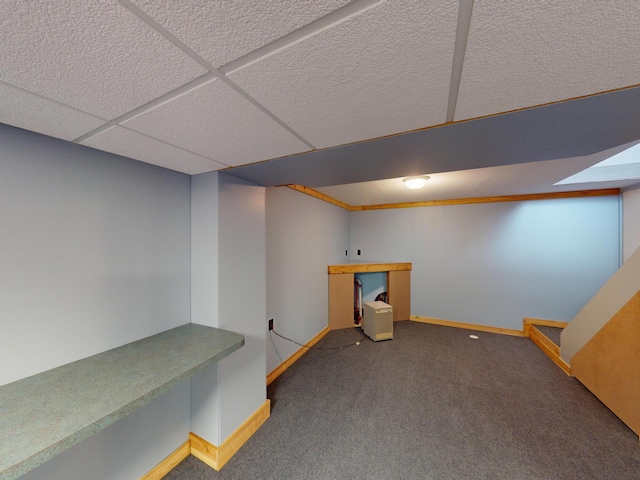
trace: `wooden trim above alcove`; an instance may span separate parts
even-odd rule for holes
[[[559,192],[500,196],[465,198],[422,201],[372,205],[352,206],[318,191],[306,186],[290,184],[284,186],[300,192],[350,211],[376,210],[406,208],[428,207],[491,203],[526,201],[593,197],[620,195],[620,188],[601,189]]]

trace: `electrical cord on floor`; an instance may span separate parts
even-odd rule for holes
[[[311,346],[299,343],[278,333],[273,329],[269,331],[282,338],[295,344],[309,349],[326,350],[337,350],[358,345],[362,342],[362,340],[368,338],[364,336],[359,340],[353,343],[336,347],[323,347]]]

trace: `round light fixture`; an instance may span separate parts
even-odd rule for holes
[[[429,178],[429,177],[424,175],[422,176],[417,176],[407,177],[402,180],[409,189],[418,189],[423,188]]]

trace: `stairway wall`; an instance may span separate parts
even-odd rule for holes
[[[640,290],[573,358],[571,364],[572,374],[639,436],[640,433]]]
[[[599,331],[640,289],[640,247],[627,260],[622,266],[591,299],[573,319],[561,334],[561,358],[569,364],[575,354],[587,344]]]

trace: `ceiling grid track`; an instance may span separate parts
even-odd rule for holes
[[[328,28],[332,27],[381,3],[381,0],[357,0],[293,31],[279,38],[220,67],[219,71],[225,74],[231,73],[258,60],[312,36]]]
[[[119,126],[122,128],[128,128],[120,124],[152,109],[202,85],[216,77],[211,73],[207,73],[203,75],[139,107],[109,121],[103,125],[73,140],[74,143],[80,143],[103,132],[108,129],[114,126]],[[175,147],[184,150],[186,150],[180,147]],[[139,134],[140,132],[135,132]]]
[[[472,15],[474,0],[460,0],[453,57],[451,77],[446,122],[453,122],[455,117],[455,113],[460,85],[470,26]]]
[[[104,125],[75,139],[73,143],[80,143],[112,127],[141,114],[186,92],[201,85],[214,78],[219,79],[253,105],[312,150],[316,150],[316,147],[227,77],[226,74],[236,70],[281,49],[339,23],[352,16],[370,8],[380,2],[380,0],[357,0],[255,50],[219,68],[215,67],[195,52],[188,46],[138,7],[128,0],[118,0],[121,4],[148,25],[162,35],[191,58],[209,71],[209,73],[121,116],[108,122]]]
[[[199,80],[203,83],[206,83],[202,80],[205,76],[207,81],[215,77],[223,82],[290,133],[306,145],[311,149],[315,150],[315,147],[294,130],[277,117],[237,85],[226,77],[227,76],[204,59],[143,11],[128,0],[118,0],[121,4],[148,25],[162,35],[191,58],[210,72],[199,78],[140,107],[110,122],[113,126],[123,121],[134,117],[180,94],[183,90],[187,91],[193,88],[184,89],[188,85],[192,85]],[[91,137],[104,130],[104,126],[80,137],[83,140]],[[82,140],[76,139],[76,142]]]

